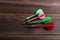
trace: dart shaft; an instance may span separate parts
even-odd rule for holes
[[[45,24],[52,21],[51,18],[52,17],[46,17],[45,19],[41,20],[36,20],[29,23],[34,24],[44,23]]]
[[[30,22],[37,19],[39,17],[35,17],[29,20],[27,21]]]
[[[39,14],[33,14],[33,15],[26,18],[26,19],[30,19],[38,15]]]
[[[38,18],[40,19],[44,19],[45,17],[44,12],[40,13],[37,17],[35,17],[31,19],[27,21],[29,22],[35,20]]]
[[[30,19],[36,16],[42,12],[44,11],[42,9],[38,9],[35,14],[32,15],[26,18],[26,19]]]

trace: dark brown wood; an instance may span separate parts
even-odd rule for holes
[[[60,40],[60,0],[0,0],[0,40],[3,40],[1,39],[6,40],[4,39],[9,40]],[[26,25],[21,25],[26,22],[22,21],[28,16],[29,16],[36,12],[37,8],[38,9],[41,8],[44,10],[45,14],[46,15],[51,16],[54,23],[55,23],[54,28],[55,26],[54,30],[48,31],[44,30],[40,28],[25,28]],[[28,27],[28,26],[27,25],[27,27]]]
[[[60,13],[60,1],[59,3],[60,0],[38,0],[40,1],[36,0],[0,0],[0,13],[30,13],[28,14],[33,13],[35,13],[37,9],[42,8],[43,9],[45,13]],[[26,10],[27,10],[27,11],[26,12]]]
[[[38,28],[34,28],[28,29],[30,28],[24,28],[25,26],[21,24],[25,22],[22,20],[26,18],[26,16],[10,16],[6,15],[8,16],[0,16],[0,39],[4,39],[13,40],[11,39],[18,40],[29,40],[27,39],[31,40],[35,39],[33,40],[52,40],[50,39],[55,40],[55,39],[58,40],[60,39],[60,30],[59,32],[60,28],[60,24],[59,26],[60,21],[60,17],[56,16],[58,17],[54,16],[56,17],[52,16],[53,20],[53,21],[55,24],[55,29],[52,31],[48,31]]]
[[[60,18],[58,17],[51,17],[53,18],[53,22],[55,22],[55,29],[52,31],[46,31],[42,29],[38,28],[37,29],[31,28],[33,29],[24,28],[25,25],[21,25],[25,22],[22,20],[25,20],[23,19],[27,17],[24,17],[20,16],[22,17],[12,16],[1,16],[0,19],[0,33],[11,33],[9,32],[13,33],[11,32],[16,33],[20,33],[25,34],[26,33],[31,34],[29,33],[38,34],[43,34],[48,33],[48,34],[52,33],[50,34],[56,33],[60,33],[59,29],[58,31],[60,24],[59,26],[60,20]]]

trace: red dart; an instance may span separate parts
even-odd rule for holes
[[[50,22],[46,24],[45,25],[43,29],[48,30],[53,30],[54,28],[54,23],[52,22]]]
[[[39,24],[33,25],[34,28],[38,28],[41,27],[46,30],[53,30],[54,28],[54,23],[52,22],[47,22],[49,23],[42,25],[44,24]]]

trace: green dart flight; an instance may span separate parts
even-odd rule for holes
[[[51,17],[47,17],[42,20],[36,20],[28,23],[31,24],[37,24],[44,23],[45,24],[52,21],[52,18]]]

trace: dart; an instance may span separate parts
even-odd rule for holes
[[[45,17],[44,12],[40,13],[37,17],[35,17],[31,19],[27,21],[30,22],[37,19],[37,18],[42,19],[46,18]]]
[[[46,30],[53,30],[54,28],[54,23],[52,22],[47,22],[49,23],[42,25],[44,24],[39,24],[33,25],[30,27],[37,28],[42,28]]]
[[[42,9],[38,9],[35,14],[34,14],[30,16],[25,19],[26,20],[30,19],[36,16],[42,12],[44,11]]]
[[[30,22],[37,19],[39,17],[35,17],[31,19],[26,22]]]
[[[54,23],[53,22],[49,22],[46,24],[45,25],[43,28],[43,29],[48,30],[53,30],[54,28]]]
[[[52,18],[51,17],[47,17],[42,20],[37,20],[30,22],[28,22],[28,24],[32,24],[32,25],[36,24],[40,24],[41,23],[45,24],[52,21]]]
[[[49,22],[45,24],[41,24],[29,25],[24,25],[25,28],[41,28],[45,30],[53,30],[54,28],[54,22]]]

